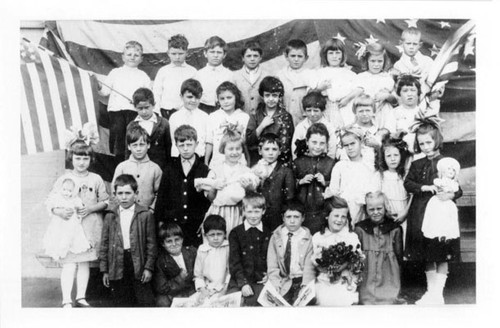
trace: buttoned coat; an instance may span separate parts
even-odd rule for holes
[[[187,297],[195,292],[194,283],[194,277],[193,273],[195,260],[197,251],[195,247],[187,246],[181,250],[187,273],[187,278],[180,277],[181,269],[172,256],[166,251],[162,249],[159,254],[156,264],[156,268],[153,281],[155,292],[159,295],[166,295],[174,297],[181,295],[182,296]]]

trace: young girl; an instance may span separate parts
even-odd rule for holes
[[[384,193],[378,191],[368,193],[365,198],[366,205],[365,206],[368,219],[358,223],[355,228],[355,232],[358,236],[364,253],[366,257],[366,267],[362,275],[362,279],[359,290],[359,299],[361,304],[394,304],[400,302],[398,296],[401,287],[400,264],[403,258],[403,249],[402,230],[398,223],[387,215],[385,205],[386,202]]]
[[[303,275],[303,285],[307,285],[311,280],[316,280],[316,294],[317,304],[323,306],[347,306],[358,302],[358,295],[357,291],[358,275],[347,269],[342,270],[340,280],[332,282],[329,275],[328,271],[318,266],[317,259],[321,258],[323,249],[342,242],[348,246],[352,246],[354,252],[360,252],[360,243],[356,234],[351,231],[350,226],[350,217],[347,203],[343,198],[334,197],[326,201],[325,206],[329,213],[327,217],[323,219],[323,225],[320,231],[314,234],[312,240],[313,248],[313,252],[310,258],[306,260]]]
[[[219,149],[220,153],[224,155],[224,160],[213,167],[206,178],[200,179],[195,179],[195,187],[206,191],[206,196],[212,203],[206,215],[216,214],[222,216],[226,221],[227,234],[235,227],[242,223],[242,219],[240,203],[245,195],[245,189],[255,190],[259,183],[259,179],[248,167],[241,163],[241,159],[243,155],[243,147],[244,141],[242,136],[237,132],[229,130],[222,138]]]
[[[336,38],[331,38],[325,42],[320,52],[321,62],[321,68],[317,72],[319,82],[318,87],[328,98],[326,109],[324,114],[327,120],[334,124],[335,128],[341,128],[354,122],[354,116],[351,110],[351,103],[357,91],[355,85],[356,74],[346,65],[347,55],[346,57],[345,45],[343,41]]]
[[[216,88],[217,100],[217,104],[218,110],[209,115],[207,123],[207,130],[205,154],[205,164],[211,168],[218,165],[224,161],[224,155],[218,151],[220,147],[221,140],[224,134],[228,130],[237,130],[241,135],[244,140],[249,119],[249,115],[242,110],[244,103],[239,89],[233,83],[225,81]],[[239,159],[243,165],[246,165],[246,160],[244,156]]]
[[[306,135],[306,140],[308,151],[306,154],[294,160],[293,165],[294,176],[297,183],[296,196],[305,208],[305,218],[303,225],[309,229],[312,235],[321,228],[324,217],[325,217],[323,193],[330,180],[330,175],[335,164],[335,160],[325,155],[329,138],[329,134],[327,129],[323,123],[317,123],[311,125],[308,129]]]
[[[89,262],[97,259],[101,237],[102,225],[102,215],[100,212],[107,207],[107,203],[108,195],[106,191],[104,182],[100,176],[94,173],[88,171],[90,164],[94,157],[93,151],[91,146],[86,144],[83,140],[77,140],[71,144],[68,154],[69,159],[71,159],[73,170],[67,172],[56,181],[47,202],[48,211],[54,214],[65,220],[69,220],[72,216],[74,212],[74,208],[60,207],[57,201],[57,191],[61,189],[63,181],[69,178],[75,182],[76,188],[76,192],[84,204],[76,212],[81,218],[81,224],[90,247],[82,252],[74,253],[70,250],[60,261],[62,263],[61,284],[63,300],[62,299],[63,307],[72,307],[71,294],[75,272],[77,270],[76,280],[77,290],[75,306],[80,307],[88,307],[90,306],[85,299],[85,295],[89,277]]]
[[[259,103],[255,113],[250,116],[246,133],[246,141],[250,157],[250,166],[255,165],[259,159],[259,139],[261,135],[268,133],[273,133],[278,136],[281,143],[279,160],[284,164],[290,164],[292,159],[291,146],[292,138],[294,131],[294,126],[291,114],[287,112],[283,104],[284,88],[280,80],[275,77],[267,76],[262,81],[259,86],[259,95],[263,98],[263,103]]]
[[[427,260],[424,245],[424,237],[422,231],[422,224],[425,210],[430,199],[435,194],[442,200],[459,198],[462,194],[461,188],[456,193],[441,192],[433,183],[434,179],[437,178],[437,163],[442,157],[439,150],[442,146],[443,140],[437,118],[433,117],[423,119],[419,120],[416,132],[415,153],[423,153],[425,157],[412,162],[409,172],[405,180],[404,185],[407,191],[413,194],[413,200],[410,206],[407,219],[408,224],[407,229],[405,251],[405,255],[409,261],[426,261],[427,294],[432,295],[431,299],[437,303],[443,303],[442,295],[434,297],[436,290],[442,293],[447,277],[448,269],[448,260],[456,260],[459,254],[454,254],[449,258],[444,258],[438,259],[434,258]],[[424,304],[426,304],[428,297],[424,298]]]

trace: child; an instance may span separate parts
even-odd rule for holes
[[[97,260],[101,241],[102,221],[102,211],[106,208],[108,197],[104,182],[100,176],[87,170],[94,159],[94,154],[91,146],[86,144],[83,140],[76,140],[69,146],[68,157],[71,161],[73,169],[57,179],[47,201],[47,207],[50,213],[66,221],[75,220],[74,214],[81,218],[81,225],[89,247],[84,248],[82,243],[73,252],[70,246],[64,257],[62,252],[57,252],[60,257],[58,261],[62,264],[61,279],[62,298],[62,306],[70,309],[73,305],[71,297],[75,274],[77,290],[74,307],[91,307],[86,300],[86,291],[90,273],[89,262]],[[74,191],[84,204],[77,209],[60,202],[60,192],[63,188],[63,182],[68,179],[72,180],[75,185]],[[69,236],[59,236],[63,240]],[[72,241],[76,243],[75,236]]]
[[[197,131],[192,126],[186,125],[182,125],[175,130],[174,137],[176,147],[180,153],[180,157],[174,157],[171,162],[165,168],[160,184],[155,210],[155,219],[159,226],[165,223],[174,223],[179,225],[183,231],[184,245],[190,245],[197,246],[201,243],[201,239],[197,235],[197,231],[210,204],[202,191],[197,191],[193,182],[199,178],[206,178],[208,174],[209,170],[194,150],[197,148]],[[180,111],[175,113],[172,117],[180,113]]]
[[[105,287],[110,288],[116,305],[120,307],[141,306],[154,306],[154,298],[150,282],[154,271],[157,250],[155,226],[152,213],[147,208],[136,203],[138,191],[138,184],[132,175],[124,174],[117,177],[113,183],[115,195],[119,201],[119,205],[111,208],[105,217],[102,233],[102,246],[100,252],[100,270],[103,274],[103,283]]]
[[[422,224],[426,207],[430,199],[435,193],[442,200],[460,198],[463,191],[459,188],[457,192],[440,192],[433,182],[437,175],[437,163],[442,157],[440,150],[443,143],[443,139],[438,122],[433,118],[426,118],[419,121],[418,126],[416,130],[415,153],[424,153],[425,157],[412,162],[407,176],[404,183],[405,188],[408,192],[413,194],[413,199],[408,213],[407,222],[407,229],[405,251],[405,255],[409,261],[420,261],[427,260],[425,250],[424,236],[422,232]],[[428,261],[426,265],[427,291],[432,295],[431,300],[437,303],[442,302],[442,296],[438,297],[433,296],[441,293],[447,278],[448,269],[448,265],[445,257],[439,264],[436,269],[435,260]],[[456,259],[452,256],[449,260]],[[459,255],[455,253],[449,255]],[[427,300],[423,303],[426,304]]]
[[[301,150],[302,147],[298,146],[297,144],[299,140],[305,140],[305,136],[310,126],[316,123],[323,123],[328,130],[329,136],[328,146],[326,152],[330,158],[335,159],[336,157],[337,138],[335,132],[334,125],[324,117],[324,113],[326,106],[326,98],[318,91],[314,90],[303,97],[302,102],[306,117],[296,126],[292,139],[292,154],[294,159],[301,155],[305,149]]]
[[[429,286],[427,292],[417,304],[421,305],[438,304],[444,304],[443,294],[443,290],[446,280],[446,272],[442,271],[448,271],[448,262],[456,260],[460,258],[460,232],[458,218],[458,210],[456,204],[450,199],[441,200],[437,194],[429,200],[426,207],[422,225],[422,231],[424,238],[425,260],[429,263],[428,267],[433,266],[442,272],[435,272],[434,279],[434,283]],[[433,180],[437,191],[443,193],[454,193],[459,191],[459,185],[457,180],[460,167],[459,162],[449,157],[441,158],[437,163],[438,178]]]
[[[194,265],[197,251],[195,247],[183,246],[184,235],[181,228],[176,224],[170,223],[162,227],[158,233],[159,242],[161,246],[157,260],[156,259],[155,273],[153,277],[156,296],[156,305],[159,307],[170,307],[174,297],[188,297],[195,293],[193,278],[194,278]]]
[[[280,293],[289,304],[293,304],[297,298],[302,285],[303,276],[306,259],[310,259],[312,252],[312,237],[308,229],[302,226],[304,219],[304,207],[297,201],[289,202],[283,215],[283,224],[274,230],[270,240],[267,256],[268,279],[276,290]]]
[[[401,287],[400,265],[403,259],[403,251],[402,230],[399,224],[386,214],[385,203],[385,196],[381,191],[367,193],[365,200],[367,220],[358,223],[355,228],[355,232],[358,236],[364,253],[366,257],[366,268],[362,275],[362,279],[359,289],[359,296],[360,304],[368,305],[389,304],[399,304],[401,301],[398,297]]]
[[[129,159],[119,164],[116,168],[114,173],[112,185],[117,177],[123,174],[130,174],[136,178],[138,185],[137,204],[141,205],[153,211],[157,194],[160,184],[162,175],[162,171],[158,165],[150,160],[147,153],[150,147],[150,139],[146,130],[137,123],[131,125],[127,131],[127,140],[128,148],[131,153]]]
[[[279,219],[282,215],[286,203],[294,198],[295,194],[295,180],[292,169],[279,160],[280,154],[280,141],[278,136],[269,133],[261,135],[259,145],[259,153],[262,157],[258,164],[251,169],[261,180],[261,181],[256,191],[261,192],[266,200],[266,209],[263,219],[263,223],[270,231],[274,231],[280,224]]]
[[[348,160],[339,161],[333,168],[331,175],[331,181],[325,195],[325,199],[333,195],[340,197],[346,200],[349,206],[349,211],[354,225],[365,218],[363,209],[364,197],[368,191],[371,191],[370,181],[372,181],[374,170],[374,166],[367,165],[363,159],[361,151],[362,141],[362,137],[357,130],[347,130],[341,137],[342,146],[347,154]]]
[[[292,157],[291,150],[291,146],[294,130],[294,126],[292,116],[286,110],[283,105],[284,87],[280,80],[274,77],[266,76],[260,84],[258,93],[264,102],[259,104],[255,113],[251,114],[248,124],[246,134],[246,140],[250,157],[250,166],[255,165],[259,159],[258,148],[259,150],[259,140],[260,136],[266,133],[272,133],[279,136],[281,146],[280,153],[280,161],[285,164],[291,163]]]
[[[319,82],[318,89],[322,91],[322,94],[328,97],[325,113],[325,118],[335,126],[335,129],[343,127],[354,122],[354,118],[350,109],[351,102],[357,92],[355,85],[356,74],[346,65],[347,58],[345,45],[342,40],[335,38],[328,39],[321,49],[320,55],[321,59],[321,67],[317,72]]]
[[[125,44],[124,51],[122,55],[123,67],[112,69],[106,78],[104,88],[102,88],[103,84],[99,83],[100,89],[100,94],[104,96],[109,96],[107,111],[108,111],[110,124],[109,149],[115,156],[117,164],[125,160],[126,148],[125,138],[126,134],[126,127],[137,115],[132,103],[132,95],[137,89],[143,87],[148,89],[151,85],[151,80],[145,72],[138,69],[138,65],[142,62],[143,47],[138,41],[130,41]]]
[[[260,93],[259,86],[263,78],[270,74],[260,66],[263,52],[261,45],[256,41],[247,41],[244,45],[241,54],[243,63],[243,67],[239,70],[234,72],[232,80],[237,87],[241,90],[243,99],[245,104],[244,108],[242,108],[246,113],[250,115],[254,114],[262,100],[259,96]]]
[[[196,132],[197,138],[196,154],[204,161],[207,123],[208,118],[208,114],[198,108],[203,91],[201,84],[196,79],[187,79],[181,84],[180,92],[183,104],[177,112],[173,113],[169,120],[170,124],[171,139],[173,140],[175,130],[182,125],[188,125],[194,128]],[[179,155],[178,147],[171,147],[171,153],[172,157],[178,157]]]
[[[229,269],[231,277],[228,288],[229,292],[236,292],[241,290],[243,298],[243,302],[244,306],[258,306],[257,300],[264,285],[267,280],[267,265],[266,258],[271,232],[263,225],[262,220],[266,207],[266,199],[260,194],[251,192],[244,197],[242,202],[243,214],[244,220],[242,224],[234,228],[229,235],[229,244],[230,248],[229,263]]]
[[[205,155],[205,163],[211,168],[220,164],[224,159],[224,155],[218,151],[224,133],[228,130],[234,130],[240,133],[244,139],[247,126],[250,116],[241,110],[244,104],[242,98],[241,93],[237,87],[232,82],[224,82],[218,86],[216,92],[217,98],[218,110],[209,115],[207,123],[207,129]],[[242,162],[245,166],[246,162],[244,157],[241,157]]]
[[[324,218],[321,230],[315,233],[312,238],[312,254],[306,260],[303,276],[303,286],[307,285],[310,281],[316,280],[316,296],[317,304],[321,306],[348,306],[358,302],[358,293],[356,290],[359,278],[357,274],[346,269],[341,270],[341,281],[332,282],[328,271],[318,266],[317,259],[321,258],[323,249],[342,242],[352,247],[354,252],[360,251],[360,243],[356,234],[351,231],[351,219],[349,213],[347,202],[342,198],[334,197],[324,203],[329,214]]]
[[[223,82],[232,80],[233,72],[221,65],[225,57],[227,50],[227,44],[223,39],[217,36],[212,36],[206,40],[204,47],[204,55],[207,60],[207,65],[196,73],[194,78],[200,82],[203,87],[204,92],[203,92],[199,108],[208,114],[210,114],[216,110],[216,101],[217,103],[216,88]]]
[[[163,168],[170,159],[170,148],[172,148],[170,134],[170,129],[168,120],[153,112],[155,104],[153,93],[150,89],[144,88],[140,88],[134,92],[133,97],[134,106],[138,114],[134,121],[127,126],[127,131],[133,125],[138,123],[142,127],[144,128],[149,136],[149,142],[150,146],[147,152],[149,158],[161,168]]]
[[[335,160],[325,155],[329,137],[329,132],[323,123],[314,123],[308,129],[306,135],[306,140],[308,151],[306,154],[294,160],[293,165],[294,174],[297,184],[296,197],[305,206],[305,215],[304,226],[308,228],[313,234],[320,230],[326,213],[324,211],[324,200],[323,193],[330,181],[331,173],[335,163]]]
[[[181,34],[175,34],[168,41],[168,47],[167,54],[170,60],[169,64],[159,69],[154,80],[153,89],[154,94],[157,101],[157,112],[160,112],[163,117],[169,120],[172,114],[181,107],[182,104],[177,93],[180,88],[183,81],[194,77],[197,71],[194,67],[185,62],[189,43],[185,36]]]
[[[309,89],[316,87],[316,79],[312,70],[302,67],[308,58],[307,47],[304,41],[296,39],[288,41],[284,55],[288,63],[288,65],[279,71],[276,76],[283,83],[285,91],[284,96],[285,107],[292,116],[295,127],[303,118],[302,99]]]
[[[219,149],[220,153],[224,155],[225,160],[214,166],[209,173],[207,178],[195,180],[195,187],[199,190],[205,190],[205,194],[212,203],[206,215],[214,214],[221,215],[226,221],[227,232],[230,233],[232,229],[242,223],[240,204],[245,195],[245,189],[255,190],[259,181],[257,176],[246,166],[241,163],[244,141],[241,135],[237,132],[228,130],[222,138]]]
[[[218,215],[209,215],[203,223],[203,228],[204,234],[207,240],[207,244],[202,244],[198,249],[194,269],[194,279],[196,291],[199,293],[199,299],[202,300],[208,297],[216,297],[225,294],[230,277],[228,264],[229,260],[229,242],[225,239],[226,233],[226,222],[224,218]]]

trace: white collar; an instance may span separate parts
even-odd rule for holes
[[[208,242],[201,245],[200,245],[198,249],[201,251],[206,252],[220,248],[224,247],[228,247],[229,245],[229,243],[227,239],[225,239],[221,245],[217,248],[215,248],[209,245]]]
[[[135,210],[135,204],[132,205],[132,206],[126,209],[124,208],[120,205],[119,207],[119,211],[120,213],[127,212],[134,212]]]
[[[157,121],[158,121],[156,116],[153,112],[153,114],[150,118],[146,120],[142,118],[142,117],[138,115],[135,120],[135,121],[140,122],[148,122],[157,123]]]
[[[262,220],[257,226],[253,226],[249,224],[247,220],[246,220],[243,222],[245,231],[249,231],[248,230],[253,227],[256,228],[262,232],[263,232],[263,227]]]
[[[246,73],[250,75],[258,74],[260,70],[260,64],[256,69],[252,70],[249,70],[245,65],[243,68],[245,72]]]

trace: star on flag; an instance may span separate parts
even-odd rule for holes
[[[347,38],[343,36],[339,33],[336,33],[338,34],[334,36],[334,38],[338,39],[343,43],[345,44],[345,39]]]
[[[408,24],[408,27],[413,27],[417,28],[417,25],[418,19],[409,19],[404,21]]]
[[[439,23],[441,27],[441,29],[447,28],[451,28],[451,26],[449,22],[441,21]]]
[[[437,56],[440,50],[440,48],[438,48],[434,43],[433,46],[430,50],[431,52],[431,57],[436,56]]]
[[[376,43],[379,40],[375,38],[371,35],[373,34],[370,34],[370,38],[364,39],[366,40],[368,44]]]
[[[399,51],[399,53],[403,53],[404,51],[403,46],[401,45],[397,45],[395,46]]]
[[[385,25],[385,22],[386,24],[385,19],[376,19],[376,23],[384,23]]]

